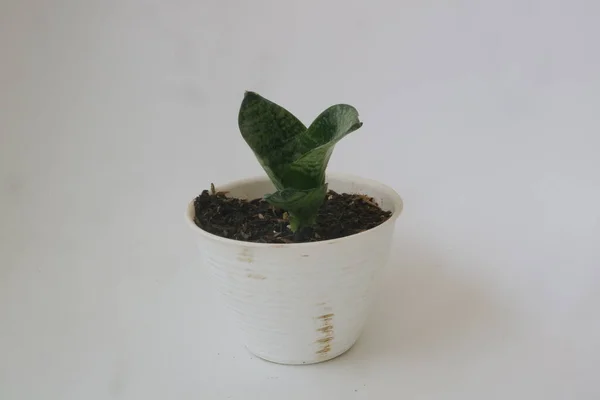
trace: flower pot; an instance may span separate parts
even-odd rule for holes
[[[399,195],[392,189],[375,181],[352,176],[328,174],[329,188],[339,193],[362,193],[374,198],[382,209],[393,212],[389,219],[372,229],[346,237],[318,242],[283,244],[270,244],[238,241],[217,236],[201,229],[194,222],[194,203],[190,201],[186,218],[196,234],[205,265],[211,268],[215,284],[232,316],[240,327],[243,342],[249,351],[262,359],[283,364],[308,364],[322,362],[338,356],[350,349],[361,335],[377,288],[374,283],[388,259],[396,220],[402,210],[403,204]],[[242,180],[218,187],[218,191],[229,191],[228,196],[253,199],[275,190],[267,176]]]

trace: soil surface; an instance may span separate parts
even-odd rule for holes
[[[387,220],[391,216],[391,212],[382,210],[373,199],[365,195],[329,192],[324,203],[320,209],[315,226],[294,234],[288,227],[287,213],[274,207],[262,199],[246,200],[230,197],[221,192],[212,193],[206,190],[194,200],[195,212],[195,222],[201,229],[222,237],[243,241],[266,243],[289,243],[312,242],[333,239],[351,235],[373,228]]]

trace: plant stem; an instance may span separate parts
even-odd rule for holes
[[[302,242],[308,235],[309,229],[305,227],[301,227],[295,232],[293,238],[294,242]]]
[[[313,236],[314,230],[315,229],[311,226],[304,226],[295,231],[294,234],[293,238],[294,242],[301,242],[305,241]]]

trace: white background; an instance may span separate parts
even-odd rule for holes
[[[596,1],[264,1],[35,1],[2,0],[0,10],[0,400],[41,399],[508,399],[600,399],[600,174],[599,146],[600,66],[600,4]],[[245,90],[254,90],[288,108],[307,123],[329,105],[341,102],[357,106],[365,126],[338,144],[329,169],[374,178],[395,187],[406,203],[397,225],[397,241],[376,308],[361,340],[349,353],[329,363],[290,368],[255,359],[241,346],[234,328],[224,317],[183,216],[188,202],[208,185],[263,173],[237,129],[237,111]]]

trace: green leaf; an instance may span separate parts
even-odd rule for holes
[[[271,203],[289,212],[292,217],[292,231],[313,224],[319,208],[323,202],[327,191],[325,176],[327,166],[336,143],[344,137],[362,126],[355,108],[346,104],[340,104],[329,107],[316,118],[311,125],[307,128],[289,111],[253,92],[246,92],[239,112],[238,123],[242,135],[275,186],[278,192],[264,197]]]
[[[284,150],[284,145],[292,140],[301,133],[308,129],[292,114],[284,108],[253,92],[247,91],[244,96],[238,117],[238,123],[242,136],[250,147],[270,178],[278,189],[284,189],[280,182],[280,177],[293,155],[288,150]]]
[[[329,107],[317,117],[306,131],[296,136],[294,140],[284,146],[299,155],[286,169],[281,179],[285,186],[291,186],[301,189],[311,188],[323,183],[325,178],[325,172],[334,147],[337,142],[350,133],[360,128],[363,124],[359,120],[358,112],[354,107],[342,104]]]

